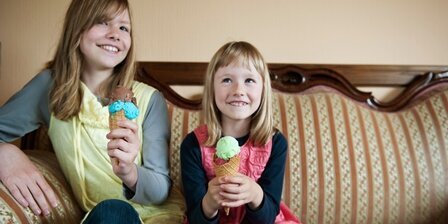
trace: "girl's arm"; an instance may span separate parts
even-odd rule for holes
[[[165,201],[168,196],[171,183],[169,176],[168,150],[170,131],[167,106],[165,100],[160,92],[154,92],[148,105],[148,108],[143,125],[143,140],[143,162],[142,166],[137,166],[137,178],[136,191],[134,192],[124,185],[124,193],[126,198],[141,204],[159,204]]]
[[[42,214],[46,215],[51,211],[50,207],[55,207],[58,203],[56,195],[36,167],[22,151],[14,145],[7,143],[21,137],[27,133],[36,129],[42,124],[48,125],[50,115],[48,101],[49,96],[48,94],[52,82],[51,75],[49,70],[45,70],[34,78],[12,97],[8,100],[6,104],[0,107],[0,180],[22,206],[31,208],[36,215]]]
[[[264,196],[260,206],[255,211],[246,206],[246,214],[245,219],[251,223],[273,223],[279,211],[279,205],[280,205],[284,176],[285,164],[287,152],[287,142],[284,136],[278,131],[274,136],[271,154],[264,171],[258,181],[258,183],[263,190]]]
[[[194,133],[191,133],[186,136],[181,145],[180,153],[181,169],[183,188],[187,206],[187,215],[189,223],[218,223],[218,215],[211,219],[207,219],[202,209],[202,201],[208,190],[208,181],[202,165],[202,159],[199,144]]]
[[[37,129],[40,125],[44,124],[48,126],[50,118],[49,105],[49,92],[52,82],[51,74],[49,70],[45,70],[37,75],[18,92],[13,95],[5,104],[0,107],[0,142],[10,142],[23,136],[27,133]]]

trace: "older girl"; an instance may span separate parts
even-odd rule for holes
[[[170,205],[163,204],[168,197],[171,184],[168,172],[168,158],[169,128],[166,103],[160,93],[148,85],[134,81],[134,49],[131,18],[128,0],[73,0],[68,8],[59,44],[52,62],[39,74],[0,108],[0,180],[22,206],[30,207],[35,214],[48,215],[53,207],[57,207],[58,201],[53,190],[48,184],[42,175],[22,151],[14,145],[7,143],[44,124],[49,127],[49,135],[59,162],[76,198],[83,210],[91,213],[85,218],[85,223],[140,223],[139,215],[145,222],[155,222],[159,220],[178,222],[183,218],[181,197],[177,202],[169,199]],[[113,88],[119,85],[133,89],[141,114],[135,121],[121,121],[118,129],[109,131],[107,106],[103,104]],[[111,157],[118,159],[119,163],[111,163]]]

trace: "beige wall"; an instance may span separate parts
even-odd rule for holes
[[[208,61],[213,53],[224,43],[231,40],[244,40],[252,42],[265,56],[268,62],[301,63],[364,64],[448,65],[448,55],[448,0],[351,0],[326,1],[290,0],[228,0],[224,1],[208,0],[130,0],[133,8],[136,36],[137,55],[139,60],[152,61]],[[11,95],[22,87],[52,57],[69,0],[0,0],[0,40],[1,44],[0,79],[0,104],[4,103]]]

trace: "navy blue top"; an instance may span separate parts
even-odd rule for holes
[[[284,178],[285,162],[287,154],[287,140],[278,130],[273,137],[273,141],[271,154],[264,170],[257,183],[260,185],[264,193],[263,201],[257,209],[253,210],[246,206],[246,214],[242,223],[273,223],[279,211]],[[208,188],[208,182],[206,174],[202,165],[201,150],[198,141],[193,131],[186,136],[181,145],[180,158],[181,164],[182,180],[187,207],[187,216],[190,223],[219,223],[219,213],[211,219],[206,218],[202,210],[202,200],[206,193]],[[237,139],[240,146],[247,142],[249,135]]]

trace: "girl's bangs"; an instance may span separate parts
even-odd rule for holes
[[[111,20],[125,11],[128,10],[128,5],[126,1],[123,1],[119,0],[121,1],[116,1],[108,6],[108,7],[104,9],[102,13],[99,17],[99,19],[103,21],[107,21]]]
[[[232,63],[238,63],[238,65],[240,65],[245,68],[250,69],[252,64],[258,71],[258,66],[256,65],[260,64],[255,61],[257,61],[254,57],[254,55],[252,55],[248,52],[230,52],[227,54],[223,54],[218,63],[217,64],[216,69],[227,66]]]

